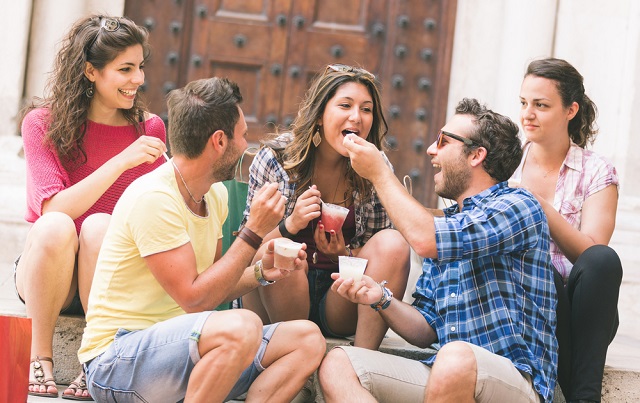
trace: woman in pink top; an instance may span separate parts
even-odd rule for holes
[[[596,106],[585,93],[582,76],[575,68],[564,60],[550,58],[530,62],[520,90],[521,112],[521,123],[526,139],[522,163],[511,179],[535,194],[546,213],[552,238],[551,255],[556,272],[556,286],[558,290],[558,317],[559,363],[558,380],[567,401],[600,401],[603,373],[607,349],[617,330],[618,325],[617,304],[622,275],[621,262],[615,251],[607,246],[614,230],[618,198],[618,178],[614,166],[602,157],[584,148],[594,141],[597,131],[595,126]]]
[[[162,163],[158,158],[166,151],[164,122],[146,111],[137,95],[138,88],[144,83],[143,65],[149,54],[147,31],[126,18],[91,16],[77,21],[64,40],[55,60],[54,69],[48,83],[49,95],[44,99],[38,99],[27,110],[22,122],[22,131],[27,171],[27,206],[26,221],[34,222],[28,234],[25,247],[15,266],[15,283],[20,299],[25,302],[27,315],[32,321],[31,364],[29,394],[57,398],[58,392],[53,376],[52,343],[56,320],[60,313],[81,314],[86,306],[98,252],[114,205],[126,187],[136,178],[154,169]],[[90,400],[82,373],[61,396],[76,400]]]

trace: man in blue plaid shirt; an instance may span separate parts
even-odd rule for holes
[[[398,334],[414,345],[425,348],[437,342],[442,346],[437,354],[422,362],[353,347],[338,347],[328,354],[320,368],[320,382],[327,402],[345,401],[416,402],[430,401],[467,402],[551,402],[556,381],[557,363],[556,319],[555,314],[556,297],[549,252],[549,231],[545,215],[535,198],[526,190],[508,187],[506,182],[518,165],[522,155],[517,125],[507,118],[488,109],[473,99],[464,99],[457,105],[455,114],[439,133],[437,139],[427,151],[436,172],[434,179],[436,194],[458,203],[444,210],[444,216],[435,216],[409,195],[373,147],[355,136],[347,135],[344,139],[354,170],[372,182],[393,223],[420,256],[424,256],[422,274],[417,283],[412,306],[393,298],[383,282],[377,283],[365,275],[359,283],[335,275],[332,289],[353,302],[371,305]]]

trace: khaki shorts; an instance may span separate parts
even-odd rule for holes
[[[339,346],[348,356],[362,386],[367,390],[380,402],[394,403],[399,402],[408,403],[413,402],[422,403],[424,399],[425,388],[432,368],[418,361],[366,349],[346,346]],[[510,360],[492,353],[485,349],[471,344],[466,343],[474,352],[478,368],[475,395],[476,402],[541,402],[540,397],[534,389],[530,376],[517,370]]]

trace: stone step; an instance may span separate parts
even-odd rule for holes
[[[54,374],[59,384],[64,385],[68,384],[78,375],[80,368],[75,354],[79,348],[85,323],[83,317],[69,316],[61,316],[57,321],[54,339],[54,359],[55,363]],[[635,402],[640,401],[640,371],[636,371],[606,366],[603,383],[602,402]],[[380,351],[413,359],[423,359],[436,352],[430,349],[423,349],[410,345],[396,335],[390,332],[381,345]],[[327,338],[327,351],[336,346],[350,344],[350,339]],[[316,397],[315,402],[324,403],[317,380],[317,376],[313,376]],[[565,403],[559,388],[556,388],[554,403]],[[30,397],[28,402],[44,401]]]

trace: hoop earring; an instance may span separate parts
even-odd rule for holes
[[[319,132],[319,128],[318,126],[312,138],[313,143],[316,148],[319,146],[322,140],[322,138]]]
[[[91,98],[94,96],[95,92],[94,88],[94,84],[95,83],[91,82],[89,87],[87,87],[85,91],[85,95],[87,98]]]

